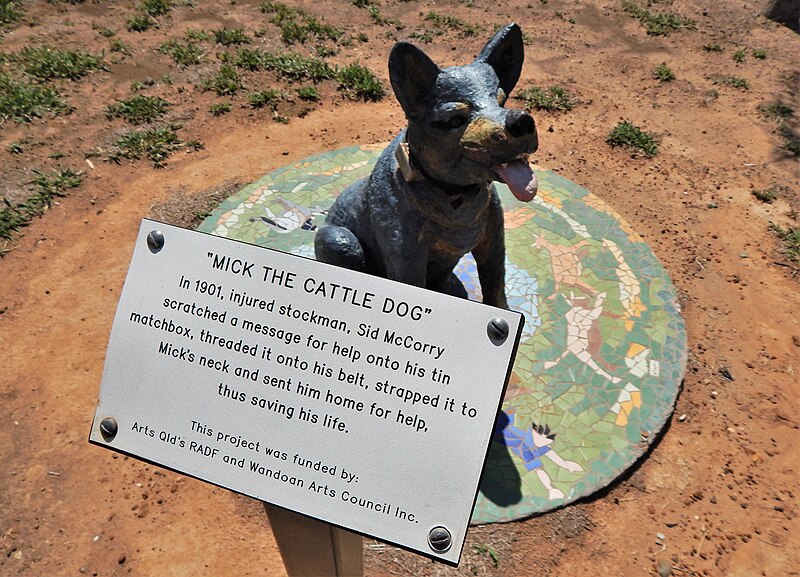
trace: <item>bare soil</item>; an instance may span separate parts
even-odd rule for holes
[[[305,7],[325,22],[366,37],[343,46],[328,61],[341,65],[359,61],[387,81],[386,60],[393,41],[433,27],[424,17],[432,10],[483,28],[471,37],[449,29],[424,47],[439,64],[457,64],[475,56],[496,25],[516,20],[529,41],[521,86],[559,84],[577,95],[579,106],[567,113],[534,112],[542,142],[535,161],[588,188],[612,205],[649,242],[676,284],[689,330],[689,367],[672,423],[648,456],[631,473],[595,498],[531,520],[472,529],[460,568],[452,569],[366,539],[366,575],[452,575],[621,576],[666,575],[786,576],[800,573],[798,487],[800,476],[800,284],[797,265],[786,258],[767,224],[796,225],[800,163],[782,148],[776,122],[763,118],[756,106],[780,100],[800,111],[800,36],[761,17],[755,0],[658,1],[650,9],[676,12],[696,21],[696,28],[653,37],[614,0],[376,1],[381,16],[399,20],[406,28],[382,24],[347,0],[322,0]],[[6,246],[0,273],[0,575],[278,576],[284,573],[261,503],[87,444],[110,328],[140,219],[151,213],[186,225],[232,188],[305,156],[346,145],[388,141],[403,125],[403,114],[390,94],[378,103],[346,100],[331,82],[321,84],[319,104],[280,103],[277,110],[290,121],[277,123],[271,111],[249,109],[245,93],[226,99],[196,87],[215,70],[222,47],[206,40],[202,64],[181,69],[156,48],[189,29],[245,28],[256,47],[310,52],[314,42],[286,48],[256,0],[181,3],[146,33],[127,32],[124,21],[141,9],[131,2],[23,2],[24,20],[0,37],[4,54],[38,43],[106,53],[107,69],[59,86],[75,109],[72,114],[29,123],[0,125],[0,191],[15,202],[29,193],[32,171],[69,167],[85,171],[85,180]],[[106,104],[131,95],[130,82],[150,83],[144,92],[170,101],[169,120],[181,123],[180,137],[204,142],[202,151],[174,153],[160,170],[146,160],[116,164],[104,161],[103,152],[126,125],[106,118]],[[661,152],[650,160],[607,146],[605,136],[623,118],[659,136]],[[292,93],[294,87],[262,72],[244,76],[250,90],[274,86]],[[112,53],[97,27],[111,28],[129,46],[130,55]],[[777,188],[780,196],[770,205],[754,199],[752,189]],[[674,82],[660,83],[652,70],[664,61],[676,74]],[[718,82],[731,75],[749,80],[748,91]],[[233,101],[230,113],[213,117],[210,104]],[[23,153],[11,154],[9,145],[22,142]],[[753,57],[753,48],[766,50],[766,60]],[[747,51],[743,63],[732,58],[740,48]],[[722,52],[704,50],[717,43]]]

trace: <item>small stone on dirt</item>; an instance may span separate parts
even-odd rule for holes
[[[664,560],[659,559],[657,563],[657,568],[659,577],[670,577],[673,573],[670,563]]]

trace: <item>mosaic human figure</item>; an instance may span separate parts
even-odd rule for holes
[[[614,384],[620,383],[621,379],[611,375],[598,365],[594,358],[600,351],[600,334],[595,324],[602,314],[606,293],[602,292],[597,295],[593,305],[586,306],[588,299],[584,297],[577,297],[570,291],[570,296],[566,299],[571,308],[563,315],[567,323],[567,340],[565,349],[558,358],[544,363],[544,368],[549,369],[554,367],[570,353],[586,364],[595,372]]]
[[[563,245],[550,242],[543,235],[537,235],[533,246],[547,250],[550,256],[553,274],[554,286],[553,293],[549,296],[548,300],[558,296],[560,287],[565,286],[581,289],[590,295],[597,295],[596,289],[581,279],[583,268],[581,260],[585,247],[591,246],[587,240],[582,240],[571,246]]]
[[[522,460],[527,471],[534,471],[540,481],[547,491],[549,499],[562,499],[566,496],[561,490],[553,486],[551,478],[545,470],[542,458],[547,458],[557,466],[573,473],[584,471],[583,467],[578,462],[562,459],[551,446],[556,436],[547,425],[537,425],[532,421],[530,428],[522,429],[513,425],[514,412],[504,411],[508,418],[508,422],[502,429],[495,431],[500,441]]]

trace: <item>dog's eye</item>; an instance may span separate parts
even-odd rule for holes
[[[448,118],[437,121],[433,123],[438,128],[442,130],[451,130],[460,128],[466,124],[467,120],[466,116],[459,115],[455,115]]]

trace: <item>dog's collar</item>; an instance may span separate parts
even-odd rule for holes
[[[409,146],[407,142],[401,142],[397,148],[395,154],[398,165],[404,179],[407,182],[422,180],[427,180],[419,169],[413,165],[410,155]]]
[[[456,209],[463,203],[464,197],[475,193],[480,189],[480,185],[476,186],[474,191],[455,193],[448,193],[444,189],[437,181],[425,175],[421,168],[418,167],[411,157],[408,142],[401,142],[395,151],[395,155],[399,169],[403,177],[406,182],[419,181],[425,181],[446,195],[453,208]]]

